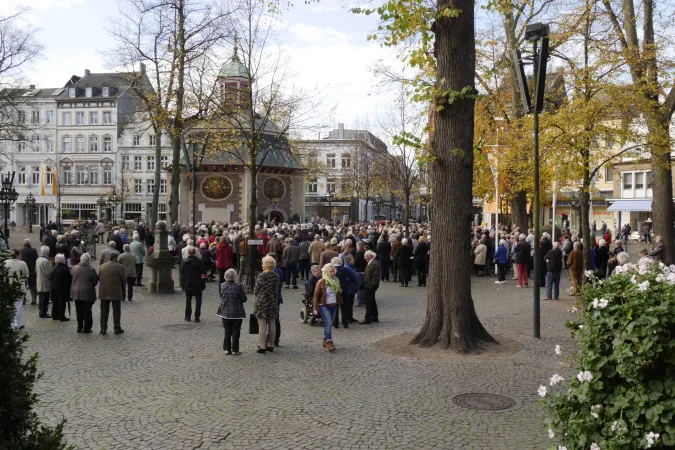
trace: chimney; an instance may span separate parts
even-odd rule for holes
[[[146,65],[144,63],[140,63],[140,72],[141,74],[145,74],[146,72]]]
[[[85,77],[90,75],[90,71],[89,69],[85,69],[84,74]]]
[[[338,138],[340,139],[344,139],[344,123],[338,123]]]
[[[37,88],[36,87],[34,84],[30,84],[32,85],[29,85],[29,89],[33,90]]]

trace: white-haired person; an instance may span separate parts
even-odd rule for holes
[[[12,258],[5,261],[5,266],[8,268],[10,281],[16,283],[16,295],[14,299],[15,315],[11,325],[16,329],[23,329],[23,301],[25,293],[24,290],[30,273],[27,264],[20,259],[21,253],[19,250],[12,250]]]
[[[99,265],[103,265],[104,264],[110,260],[110,255],[113,254],[117,254],[121,253],[117,250],[117,245],[115,241],[111,240],[108,244],[108,248],[102,251],[99,260]],[[124,244],[122,244],[122,250]]]
[[[499,242],[498,248],[494,255],[494,259],[495,259],[497,263],[498,273],[498,280],[494,282],[497,284],[506,284],[506,269],[508,261],[508,253],[506,241],[502,238]]]
[[[364,274],[365,308],[365,318],[359,323],[364,324],[379,323],[379,315],[375,295],[380,283],[380,267],[376,257],[377,255],[371,249],[365,252],[365,258],[367,262]]]
[[[93,319],[92,316],[92,307],[97,298],[96,293],[96,288],[99,278],[95,269],[91,266],[89,253],[84,253],[80,259],[80,263],[72,268],[72,282],[70,296],[75,302],[76,315],[78,324],[76,332],[88,334],[92,332]]]
[[[223,349],[226,355],[240,355],[239,347],[240,333],[243,320],[246,316],[244,304],[247,300],[246,294],[242,285],[236,282],[237,274],[235,270],[231,268],[225,271],[224,278],[225,281],[220,285],[220,295],[221,301],[217,315],[221,317],[224,329],[224,334]]]
[[[340,287],[340,282],[336,275],[336,271],[335,266],[331,263],[327,263],[322,268],[322,277],[318,281],[315,288],[313,302],[313,312],[315,316],[321,316],[324,323],[324,335],[322,345],[331,352],[335,350],[332,337],[332,328],[337,314],[338,306],[342,304],[342,291]],[[335,259],[340,260],[337,256]]]
[[[55,257],[55,264],[51,276],[51,287],[52,317],[53,320],[67,321],[70,319],[65,316],[65,311],[71,299],[70,295],[72,280],[71,271],[67,265],[66,259],[64,254],[58,253]]]
[[[278,294],[279,286],[281,282],[280,278],[274,270],[276,266],[276,259],[269,255],[262,258],[262,264],[263,272],[259,274],[256,278],[254,289],[255,301],[253,313],[258,320],[259,330],[259,340],[257,353],[272,352],[274,349],[273,344],[276,334],[276,321],[279,311]]]
[[[135,266],[136,270],[135,282],[136,286],[144,286],[142,280],[144,261],[147,251],[145,246],[142,241],[139,234],[133,234],[133,240],[128,244],[124,244],[130,246],[131,253],[135,258],[136,262]]]
[[[39,318],[47,318],[52,317],[48,314],[48,310],[51,290],[51,276],[53,269],[52,265],[49,259],[50,249],[47,245],[40,248],[40,256],[36,263],[36,284],[39,300]]]
[[[205,288],[205,283],[202,276],[206,271],[200,259],[195,255],[199,254],[193,246],[189,246],[185,248],[187,256],[183,261],[181,271],[186,303],[184,321],[191,321],[192,313],[192,298],[194,295],[196,304],[195,313],[195,322],[200,322],[202,298],[202,292]]]

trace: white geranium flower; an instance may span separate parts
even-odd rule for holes
[[[551,439],[555,437],[555,434],[553,430],[552,429],[548,429],[548,435],[550,439],[551,437]]]
[[[566,446],[562,446],[558,445],[557,450],[567,450],[567,447]]]
[[[563,381],[565,379],[558,374],[554,374],[550,379],[550,386],[554,386]]]
[[[594,274],[592,270],[586,270],[585,272],[585,276],[588,278],[594,278]]]
[[[627,432],[627,426],[624,420],[615,420],[611,426],[612,433],[613,432],[614,432],[620,435],[621,435]]]
[[[590,371],[586,370],[587,371],[580,371],[577,375],[577,377],[578,381],[582,382],[586,381],[590,381],[593,379],[593,375]]]
[[[666,281],[666,277],[664,275],[660,274],[656,276],[655,281],[658,283],[662,283]]]
[[[560,345],[556,345],[555,348],[555,352],[557,355],[561,355],[561,349]]]
[[[656,441],[660,436],[660,434],[651,432],[647,434],[646,433],[645,438],[647,442],[647,448],[651,448],[656,442]]]
[[[590,450],[601,450],[599,446],[598,447],[597,443],[592,443],[590,447]]]
[[[634,284],[638,284],[637,279],[635,275],[634,274],[631,278],[631,283]]]
[[[547,389],[545,386],[541,385],[537,391],[539,396],[541,397],[545,397],[547,394]]]
[[[596,411],[602,408],[602,405],[595,405],[591,406],[591,416],[597,419],[599,418],[599,413]]]
[[[650,284],[648,280],[645,280],[645,281],[639,284],[638,287],[638,288],[640,292],[645,292],[649,288]]]
[[[578,327],[578,329],[583,329],[584,327],[583,323],[582,325],[581,323]]]
[[[667,275],[666,280],[669,284],[675,284],[675,271],[674,271]]]
[[[609,302],[609,301],[605,299],[601,299],[595,298],[592,303],[592,306],[596,309],[603,309],[607,307]]]

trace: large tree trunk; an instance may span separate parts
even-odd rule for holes
[[[251,175],[250,200],[249,205],[249,215],[248,219],[249,223],[249,239],[255,239],[255,226],[257,222],[256,213],[257,215],[257,166],[254,164],[250,171]],[[251,246],[247,249],[249,257],[248,260],[249,268],[247,281],[249,292],[253,292],[255,281],[255,275],[257,260],[254,250],[257,246]],[[254,162],[257,158],[253,158]]]
[[[431,274],[426,315],[423,327],[411,343],[423,346],[432,346],[438,343],[442,349],[450,348],[460,353],[476,352],[480,350],[479,341],[494,342],[477,317],[471,295],[470,266],[467,262],[471,256],[470,235],[472,200],[474,107],[474,99],[468,97],[456,99],[451,105],[446,102],[442,111],[436,112],[434,137],[432,144],[435,157],[432,173],[432,189],[434,193],[434,249],[431,253]],[[472,0],[441,0],[438,5],[439,11],[446,8],[462,11],[457,18],[439,18],[435,25],[435,54],[438,70],[437,80],[446,80],[443,90],[449,89],[459,91],[468,86],[474,88],[475,59],[474,4]]]
[[[527,210],[527,200],[526,191],[519,191],[512,196],[510,200],[511,218],[512,225],[514,224],[519,227],[522,233],[527,234],[527,230],[529,225],[529,220]]]
[[[666,247],[666,253],[664,263],[668,264],[675,263],[675,251],[673,227],[673,199],[669,127],[669,120],[660,111],[647,119],[650,139],[650,149],[652,156],[652,189],[653,193],[652,206],[653,231],[655,235],[661,236]]]
[[[172,156],[171,181],[170,210],[170,219],[172,224],[178,221],[179,196],[180,178],[180,156],[181,148],[180,135],[177,133],[173,133],[171,137]]]
[[[590,251],[595,242],[595,237],[591,235],[589,219],[590,206],[592,198],[589,190],[591,186],[584,184],[581,195],[581,229],[581,236],[583,240],[583,262],[584,270],[591,270],[591,255]],[[588,172],[587,168],[584,172]]]
[[[159,216],[159,194],[161,182],[161,157],[162,143],[161,141],[162,137],[161,128],[157,127],[155,130],[156,141],[155,146],[155,160],[154,183],[154,188],[152,200],[152,205],[149,217],[149,227],[153,233]]]

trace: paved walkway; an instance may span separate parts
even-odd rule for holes
[[[560,359],[553,352],[556,343],[568,348],[573,345],[563,324],[572,301],[542,304],[542,339],[532,339],[532,289],[516,289],[513,280],[505,285],[495,285],[492,278],[473,278],[473,293],[479,317],[491,333],[517,340],[525,349],[502,359],[462,359],[442,361],[425,361],[391,356],[376,349],[374,343],[382,338],[420,329],[425,310],[426,288],[400,288],[393,283],[385,283],[378,293],[380,324],[334,330],[337,352],[331,355],[321,348],[322,329],[299,323],[300,291],[285,290],[281,315],[282,331],[281,346],[272,354],[256,354],[256,337],[242,333],[240,356],[226,356],[222,350],[223,327],[215,314],[218,303],[216,283],[207,286],[201,324],[182,322],[184,303],[181,294],[158,296],[139,293],[132,303],[122,304],[122,323],[125,335],[98,335],[99,302],[94,305],[94,335],[77,334],[74,320],[66,324],[38,318],[37,306],[25,306],[26,331],[30,332],[29,350],[40,352],[39,367],[45,374],[38,384],[40,399],[39,414],[52,423],[65,417],[67,439],[79,449],[323,449],[327,448],[382,449],[540,449],[549,445],[536,390],[555,372],[560,372]],[[451,402],[456,395],[474,392],[500,393],[516,400],[514,408],[501,412],[486,412],[463,409]],[[252,295],[246,309],[252,312]],[[16,232],[13,241],[24,236]],[[354,309],[361,317],[363,308]]]

